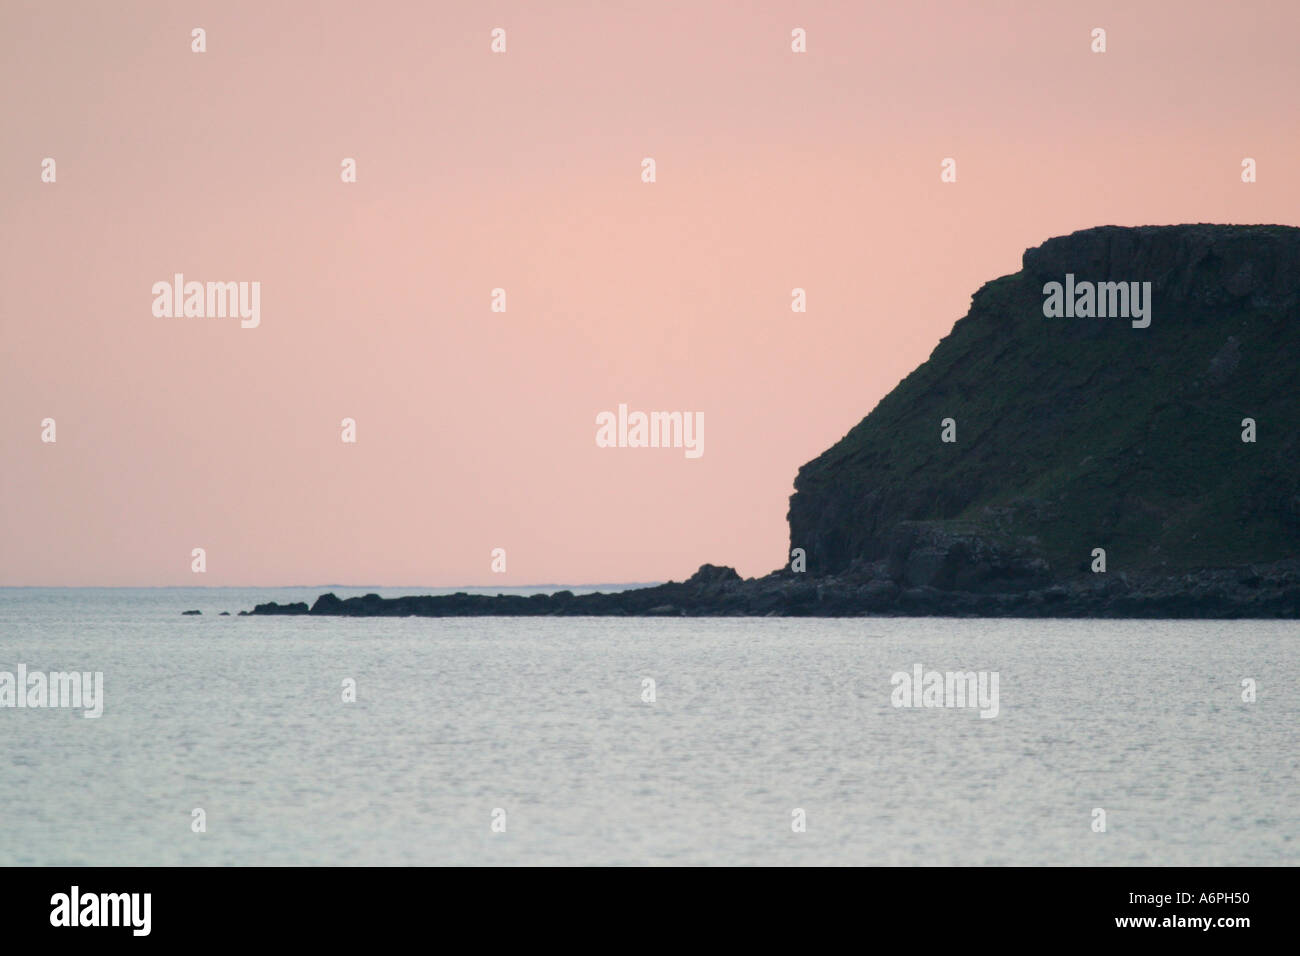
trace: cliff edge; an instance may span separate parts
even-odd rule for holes
[[[1156,227],[1099,227],[1052,239],[1025,252],[1021,271],[988,283],[974,294],[970,310],[930,355],[839,442],[799,470],[788,514],[791,548],[805,548],[810,575],[836,575],[857,563],[883,561],[900,585],[980,592],[1030,589],[1092,574],[1094,548],[1105,550],[1107,573],[1170,574],[1284,560],[1300,555],[1300,230],[1295,227],[1188,225]],[[1080,315],[1045,317],[1049,282],[1076,289]],[[1146,292],[1146,321],[1113,315],[1122,291]],[[1092,306],[1083,301],[1087,284],[1094,285]]]

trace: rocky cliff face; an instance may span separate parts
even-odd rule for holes
[[[790,546],[806,549],[809,576],[839,575],[870,566],[903,589],[921,587],[972,593],[1017,593],[1091,578],[1092,551],[1105,548],[1108,575],[1168,576],[1195,570],[1275,562],[1300,555],[1300,229],[1291,227],[1191,225],[1141,228],[1099,227],[1050,240],[1024,253],[1022,271],[988,283],[974,294],[970,309],[928,358],[837,444],[799,470],[789,508]],[[1150,326],[1136,329],[1127,318],[1044,317],[1045,283],[1066,281],[1067,273],[1077,282],[1150,282]],[[941,421],[954,420],[956,442],[941,442]],[[1255,419],[1256,442],[1242,442],[1245,418]]]

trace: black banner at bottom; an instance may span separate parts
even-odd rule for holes
[[[598,873],[573,867],[540,875],[531,870],[344,868],[0,868],[0,913],[6,942],[164,941],[328,943],[397,941],[421,933],[457,931],[456,939],[500,940],[518,932],[533,942],[675,945],[714,939],[772,942],[786,936],[806,944],[849,934],[859,941],[909,940],[918,946],[986,945],[1014,940],[1132,938],[1138,942],[1206,943],[1219,946],[1275,938],[1292,919],[1282,912],[1294,874],[1286,869],[1141,868],[796,870],[777,873],[754,870],[620,871]]]

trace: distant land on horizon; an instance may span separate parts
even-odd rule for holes
[[[1300,617],[1300,227],[1196,224],[1134,227],[1100,226],[1049,240],[1025,252],[1021,271],[986,283],[973,295],[971,307],[930,355],[840,441],[798,471],[789,510],[791,564],[763,577],[744,580],[731,568],[705,565],[686,581],[611,593],[340,598],[325,593],[312,604],[260,604],[250,613],[371,616],[550,615],[928,615],[1108,617]],[[1063,314],[1054,284],[1070,297]]]

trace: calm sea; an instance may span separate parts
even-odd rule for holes
[[[0,589],[0,670],[103,672],[103,716],[87,720],[79,710],[0,707],[0,864],[1295,864],[1300,861],[1300,671],[1296,622],[1062,622],[925,619],[333,619],[217,617],[268,600],[313,600],[323,589],[9,589]],[[997,673],[999,701],[994,719],[968,707],[893,707],[891,677],[922,669]],[[377,590],[389,597],[412,589],[333,589],[342,596]],[[1255,682],[1255,702],[1242,701],[1246,679]],[[356,702],[343,702],[346,681],[355,681]],[[207,832],[192,831],[201,808]]]

